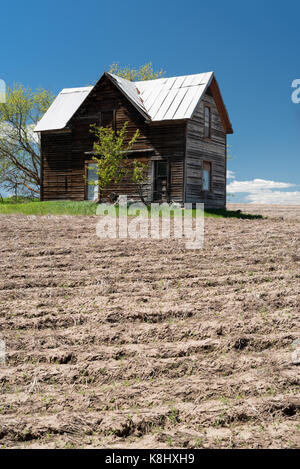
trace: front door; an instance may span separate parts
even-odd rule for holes
[[[167,161],[154,161],[154,169],[153,192],[153,202],[168,202],[169,198],[169,165]]]
[[[94,163],[87,163],[86,166],[86,199],[92,201],[94,201],[98,199],[98,195],[99,193],[98,189],[98,185],[93,185],[88,183],[92,181],[92,182],[98,183],[98,176],[96,172],[96,164]]]

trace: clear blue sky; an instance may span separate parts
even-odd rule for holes
[[[235,132],[228,140],[234,157],[228,166],[235,174],[235,181],[252,181],[257,178],[269,181],[295,184],[295,187],[281,189],[269,183],[259,190],[296,192],[293,200],[300,204],[300,104],[293,104],[291,100],[291,82],[300,77],[300,1],[247,1],[155,0],[150,2],[132,1],[66,1],[28,0],[2,3],[0,20],[1,56],[0,76],[8,85],[18,81],[33,88],[41,86],[57,93],[63,87],[83,86],[94,82],[111,63],[116,61],[123,65],[137,66],[151,60],[156,68],[163,68],[168,76],[197,73],[214,70]],[[244,200],[246,194],[238,193],[233,201]],[[238,191],[243,186],[237,184]]]

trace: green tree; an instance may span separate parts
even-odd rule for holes
[[[154,71],[153,67],[152,62],[150,62],[136,68],[132,68],[128,66],[122,67],[117,63],[111,64],[109,68],[109,72],[116,75],[126,79],[130,81],[138,81],[151,80],[163,77],[165,73],[162,69],[158,71]]]
[[[98,177],[98,181],[89,181],[89,185],[98,185],[101,199],[103,191],[112,185],[120,183],[125,177],[130,175],[131,170],[130,166],[130,162],[127,158],[128,151],[131,149],[139,136],[139,130],[137,130],[132,138],[126,143],[127,139],[127,128],[128,122],[125,122],[121,130],[116,132],[110,127],[103,127],[95,125],[91,125],[91,132],[95,134],[96,138],[93,147],[95,155],[93,159],[96,165],[96,173]]]
[[[23,191],[35,195],[39,194],[40,178],[40,153],[39,136],[33,132],[34,127],[51,104],[53,97],[48,90],[40,89],[34,91],[19,84],[17,84],[7,90],[6,103],[0,103],[0,184],[9,190],[19,188]]]

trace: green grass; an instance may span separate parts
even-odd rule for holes
[[[7,198],[3,198],[0,193],[0,203],[11,204],[22,203],[39,201],[39,198],[32,198],[20,196],[12,196]]]
[[[42,202],[38,200],[25,201],[21,202],[13,202],[4,198],[2,203],[0,203],[0,214],[14,214],[37,215],[95,215],[96,211],[97,205],[92,202],[86,201],[48,201]]]
[[[96,215],[96,212],[98,205],[89,201],[46,201],[42,202],[37,199],[16,198],[13,197],[4,199],[0,203],[0,214],[13,214],[36,215]],[[220,218],[231,218],[254,219],[264,218],[260,215],[242,213],[239,210],[235,211],[230,211],[223,209],[209,209],[204,212],[205,217]],[[191,213],[194,217],[196,212],[194,209],[187,212]],[[176,209],[176,213],[182,213],[181,209]],[[140,211],[146,211],[146,207]],[[119,212],[118,207],[117,209],[117,215]]]

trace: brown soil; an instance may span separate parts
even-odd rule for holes
[[[201,250],[186,250],[183,242],[174,240],[101,240],[95,236],[96,217],[45,217],[1,216],[0,338],[6,342],[6,364],[0,364],[0,446],[27,448],[233,448],[300,448],[300,427],[299,366],[292,363],[291,355],[300,342],[299,312],[300,246],[300,216],[295,208],[285,208],[279,216],[270,205],[267,209],[270,218],[261,220],[205,219],[205,247]]]

